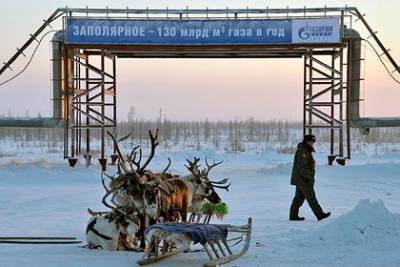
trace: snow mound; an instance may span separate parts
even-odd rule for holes
[[[360,247],[378,247],[381,249],[384,247],[389,248],[394,246],[400,248],[400,215],[391,213],[386,208],[382,200],[373,201],[369,200],[361,200],[353,210],[333,220],[329,223],[315,230],[312,230],[295,237],[295,241],[302,246],[336,246],[334,247],[342,246],[351,247],[355,246]]]

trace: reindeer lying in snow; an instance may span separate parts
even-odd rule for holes
[[[133,213],[127,213],[123,211],[118,207],[114,207],[106,202],[107,197],[112,194],[113,191],[108,190],[102,176],[102,184],[106,191],[106,193],[102,200],[103,204],[111,209],[111,212],[103,213],[100,212],[96,213],[88,209],[89,214],[92,216],[88,222],[86,230],[86,235],[89,248],[94,249],[100,248],[112,251],[126,251],[135,250],[136,247],[135,242],[135,236],[139,229],[139,222],[137,214]]]
[[[135,240],[135,236],[139,228],[137,220],[137,217],[129,218],[122,215],[118,215],[111,213],[105,215],[91,214],[93,216],[89,219],[86,231],[87,242],[90,249],[95,249],[99,248],[112,251],[130,251],[136,249]]]
[[[165,243],[166,248],[170,247],[170,248],[174,247],[185,252],[189,251],[192,240],[189,234],[183,233],[172,233],[164,231],[160,229],[155,228],[147,232],[146,237],[147,242],[152,245],[147,246],[144,252],[143,257],[148,257],[146,256],[152,255],[157,248],[154,246],[158,246],[161,240]],[[153,242],[156,240],[158,242]]]

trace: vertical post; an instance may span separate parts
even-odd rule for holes
[[[339,133],[339,157],[343,158],[344,152],[343,132],[343,48],[340,48],[340,59],[339,57],[340,63],[340,85],[339,91],[340,89],[339,100],[339,119],[341,126],[340,124]]]
[[[74,56],[73,55],[72,50],[68,49],[68,57],[67,61],[68,69],[67,68],[68,76],[68,85],[67,89],[68,95],[68,107],[70,115],[71,125],[72,125],[71,130],[71,146],[70,157],[73,158],[75,157],[75,127],[74,129],[75,123],[75,118],[76,112],[73,107],[74,98],[74,78],[74,61],[70,59]]]
[[[75,131],[75,140],[74,153],[75,155],[79,155],[79,130],[80,126],[79,121],[80,112],[79,112],[75,110],[75,117],[74,122],[75,120],[74,126],[76,127],[74,131]],[[80,59],[81,58],[77,57],[75,59],[79,62],[75,63],[74,64],[74,73],[75,73],[73,82],[76,84],[73,87],[75,91],[75,88],[80,89],[80,79],[79,72],[80,64],[79,65]],[[80,102],[80,96],[79,98],[75,98],[76,93],[74,92],[73,97],[74,95],[74,99],[73,102]],[[80,108],[80,104],[75,104],[75,105],[79,110]],[[78,93],[79,95],[79,90]]]
[[[340,99],[339,118],[341,125],[339,135],[339,155],[342,159],[344,154],[344,153],[343,128],[344,126],[343,119],[343,47],[341,47],[340,50]],[[341,11],[341,15],[340,20],[341,18],[340,27],[340,35],[341,33],[340,39],[343,44],[344,30],[344,15],[345,15],[344,11]]]
[[[115,130],[117,127],[117,119],[116,112],[117,114],[116,107],[116,91],[117,87],[116,80],[116,56],[113,56],[112,59],[112,75],[113,79],[112,83],[113,93],[112,105],[113,113],[113,126]],[[116,153],[116,146],[117,145],[113,144],[113,153],[111,156],[111,165],[115,165],[118,158],[117,154]]]
[[[114,56],[113,59],[113,87],[114,91],[113,100],[113,116],[115,130],[117,127],[117,100],[116,96],[117,92],[116,71],[116,56]],[[113,154],[116,154],[116,145],[114,144],[113,150]]]
[[[86,116],[86,152],[85,156],[86,160],[86,166],[89,166],[91,163],[90,141],[90,121],[89,116]],[[88,91],[90,87],[90,82],[89,84],[90,78],[89,68],[87,67],[89,64],[89,54],[87,54],[86,61],[85,73],[86,83],[86,90]],[[85,97],[86,101],[86,113],[89,114],[89,104],[88,106],[89,98],[89,92],[87,92]]]
[[[77,150],[78,148],[77,154],[80,155],[81,153],[81,148],[82,138],[81,140],[82,134],[82,127],[81,129],[82,123],[82,114],[80,111],[78,114],[78,122],[79,126],[78,131],[78,141],[77,139],[78,146]],[[82,88],[81,75],[81,64],[78,64],[78,82],[79,80],[78,88],[80,92]],[[82,101],[81,102],[82,97],[79,97],[78,101],[81,103]],[[81,110],[82,106],[83,105],[79,104],[79,110]]]
[[[74,87],[74,83],[73,79],[74,75],[74,64],[71,58],[73,55],[72,50],[65,46],[64,45],[65,50],[64,75],[65,73],[64,82],[64,89],[66,97],[65,98],[66,117],[65,132],[65,150],[70,166],[74,167],[78,160],[75,158],[74,141],[74,128],[71,129],[71,149],[70,153],[71,157],[68,157],[68,150],[70,119],[72,127],[74,124],[74,110],[72,106],[73,105]]]
[[[309,80],[308,89],[309,93],[308,94],[310,98],[313,94],[313,55],[313,51],[311,48],[309,51]],[[308,116],[309,122],[308,122],[310,127],[308,129],[308,134],[312,134],[312,101],[308,101],[308,106],[309,112]]]
[[[69,138],[68,134],[69,128],[69,115],[70,117],[69,110],[69,104],[68,83],[68,70],[67,72],[68,66],[68,51],[66,45],[63,45],[63,81],[64,107],[65,120],[64,129],[64,159],[68,158],[69,151]]]
[[[102,50],[101,53],[101,69],[102,75],[101,73],[102,78],[101,95],[101,103],[102,101],[101,109],[101,113],[102,117],[101,119],[102,123],[101,134],[101,158],[104,159],[105,153],[105,142],[104,144],[105,138],[105,127],[104,129],[105,123],[105,118],[104,116],[105,112],[105,108],[104,104],[105,100],[105,73],[104,75],[105,69],[105,59],[104,50]]]
[[[107,160],[105,157],[105,51],[103,48],[101,51],[101,77],[102,81],[101,90],[101,157],[99,160],[101,166],[103,171],[106,171]]]
[[[334,103],[335,101],[335,95],[334,91],[335,91],[334,87],[335,81],[335,56],[336,50],[334,49],[332,54],[331,57],[331,82],[331,115],[331,124],[332,128],[330,130],[330,156],[334,156],[334,142],[335,138],[334,135],[335,129],[333,128],[334,124],[334,119],[335,111],[334,113],[335,107]]]
[[[347,150],[347,158],[351,160],[351,138],[350,117],[349,110],[350,104],[350,97],[352,89],[352,82],[351,78],[352,68],[352,58],[353,60],[352,50],[348,48],[353,46],[351,44],[352,40],[350,39],[347,41],[349,42],[347,48],[347,62],[346,93],[346,120]]]
[[[307,63],[308,55],[306,52],[304,55],[304,64],[303,71],[304,69],[303,84],[303,136],[306,135],[306,123],[307,125],[306,108],[307,90]]]

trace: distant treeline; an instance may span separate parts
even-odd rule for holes
[[[199,150],[206,144],[213,147],[218,150],[225,150],[235,152],[240,152],[245,151],[249,144],[264,146],[271,144],[277,145],[282,153],[290,153],[297,142],[301,140],[302,134],[302,122],[277,120],[265,121],[259,121],[252,118],[245,120],[223,121],[211,121],[207,120],[199,121],[175,121],[166,119],[157,121],[134,119],[127,121],[118,122],[118,136],[124,136],[131,132],[131,141],[144,145],[148,145],[148,133],[149,129],[154,130],[159,129],[159,133],[161,145],[167,147],[179,144],[186,144],[194,149]],[[22,147],[24,143],[32,143],[44,146],[56,148],[62,146],[64,131],[62,128],[0,128],[0,142],[18,142]],[[365,143],[388,144],[400,144],[400,128],[379,128],[372,129],[368,135],[363,135],[359,129],[351,129],[352,138],[353,148],[357,149],[357,145]],[[330,130],[320,129],[316,129],[312,132],[316,135],[318,143],[328,143],[330,140]],[[100,131],[94,130],[91,135],[93,139],[99,139],[100,135]]]

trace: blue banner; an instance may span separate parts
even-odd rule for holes
[[[233,45],[282,44],[292,44],[294,39],[296,43],[339,42],[339,19],[315,19],[293,20],[289,19],[231,20],[150,20],[124,19],[101,19],[67,18],[66,36],[65,43],[70,44],[98,44],[121,45]],[[292,32],[295,25],[296,31]]]

